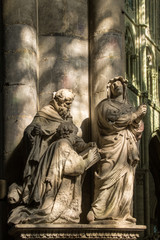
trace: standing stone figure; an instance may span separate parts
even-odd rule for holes
[[[95,192],[94,201],[91,209],[87,217],[90,223],[100,221],[104,223],[111,221],[116,223],[120,221],[126,223],[135,223],[136,219],[132,217],[131,208],[132,208],[133,188],[136,167],[139,161],[139,155],[138,144],[143,131],[143,124],[142,120],[145,115],[147,110],[146,105],[140,105],[137,111],[133,107],[127,100],[126,95],[126,87],[127,81],[121,77],[115,77],[109,81],[107,88],[107,98],[101,101],[96,108],[97,118],[97,123],[99,138],[99,147],[101,150],[101,159],[99,163],[98,168],[95,174]]]

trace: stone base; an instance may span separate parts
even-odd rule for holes
[[[9,230],[10,235],[14,236],[16,240],[20,240],[25,239],[30,240],[34,239],[35,240],[45,239],[49,240],[56,239],[91,239],[98,240],[102,239],[109,240],[117,240],[119,239],[124,240],[122,239],[129,240],[135,240],[140,237],[139,236],[146,228],[147,227],[142,225],[124,226],[120,224],[118,227],[113,227],[112,225],[106,224],[108,225],[102,224],[104,225],[88,224],[20,224],[13,227]]]

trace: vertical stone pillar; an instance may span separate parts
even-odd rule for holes
[[[2,13],[2,1],[0,0],[0,67],[1,65],[0,70],[0,239],[6,239],[6,233],[5,235],[6,230],[6,226],[5,222],[6,220],[5,216],[4,211],[6,205],[5,203],[6,187],[6,183],[4,179],[4,172],[3,153],[3,99],[2,95],[3,77],[3,37],[3,32]]]
[[[88,1],[84,0],[39,0],[39,5],[38,9],[39,13],[39,20],[38,24],[39,28],[39,65],[40,73],[39,71],[40,87],[40,107],[44,106],[50,100],[53,91],[56,91],[61,88],[72,88],[76,94],[76,96],[71,109],[75,124],[79,126],[89,116],[88,91]]]
[[[144,92],[147,90],[147,77],[146,73],[147,73],[146,69],[147,65],[146,60],[147,60],[146,55],[146,42],[145,33],[147,25],[144,23],[146,23],[145,14],[146,14],[145,7],[145,0],[140,0],[139,3],[139,14],[140,12],[139,19],[139,23],[140,41],[139,55],[140,57],[140,69],[142,69],[140,77],[141,87],[141,91]]]
[[[72,88],[76,95],[71,108],[71,112],[73,116],[73,120],[76,125],[82,129],[83,138],[87,141],[89,141],[89,130],[88,121],[89,115],[88,74],[88,0],[38,0],[38,10],[39,16],[38,20],[39,38],[39,81],[40,103],[40,108],[48,103],[52,96],[52,92],[56,91],[62,88]],[[84,222],[90,206],[90,184],[84,184],[83,198],[86,200],[82,207],[83,209],[83,215],[81,219]],[[84,180],[89,181],[87,176]]]
[[[36,33],[36,1],[34,0],[23,1],[19,0],[3,0],[3,9],[4,35],[4,53],[5,67],[4,71],[5,75],[4,86],[3,92],[4,96],[4,150],[5,164],[8,166],[6,174],[7,178],[11,178],[13,172],[17,171],[18,176],[18,171],[22,163],[23,159],[14,158],[14,152],[22,138],[24,129],[31,121],[36,111],[37,99],[36,85],[37,81],[37,56]]]
[[[3,159],[2,161],[3,157],[3,146],[2,148],[3,144],[3,98],[2,94],[3,80],[3,49],[2,51],[3,47],[3,31],[2,14],[2,3],[0,0],[0,67],[1,65],[0,72],[0,180],[4,178],[4,174]]]
[[[140,80],[141,86],[141,90],[144,94],[147,90],[147,67],[146,44],[146,39],[145,35],[146,27],[147,27],[145,23],[146,23],[146,1],[144,0],[140,0],[139,3],[139,11],[140,15],[139,19],[140,29],[140,47],[139,52],[140,60],[140,64],[139,66],[141,70]],[[145,202],[143,202],[145,215],[145,223],[147,226],[147,233],[150,234],[150,215],[149,196],[149,171],[145,171],[144,184],[144,194]],[[141,145],[142,147],[142,153],[144,160],[142,166],[143,169],[149,169],[149,159],[148,154],[146,151],[147,148],[148,150],[148,139],[149,133],[147,133],[147,127],[146,129],[143,136]],[[144,126],[146,126],[148,125],[147,120],[148,122],[147,115],[144,120]],[[142,99],[142,102],[145,102],[145,93],[144,95],[144,99]]]
[[[124,0],[118,0],[120,1],[112,0],[94,0],[90,2],[90,11],[89,15],[90,23],[90,82],[91,104],[91,115],[93,126],[94,124],[94,110],[96,106],[102,99],[106,97],[106,87],[108,80],[116,76],[120,75],[124,76],[125,66],[125,53],[124,42],[125,44],[124,35],[124,29],[125,31],[124,22],[124,17],[122,13],[122,10],[124,6]],[[92,130],[93,138],[95,134]]]

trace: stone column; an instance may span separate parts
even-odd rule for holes
[[[12,181],[12,172],[16,177],[15,171],[17,171],[17,175],[22,164],[23,158],[21,159],[14,155],[17,147],[22,139],[24,129],[31,121],[37,109],[37,94],[36,90],[37,78],[37,64],[36,25],[37,27],[36,18],[36,1],[34,0],[23,1],[19,0],[3,0],[3,11],[4,33],[4,53],[5,67],[4,71],[5,75],[4,86],[3,92],[4,96],[4,149],[5,165],[7,165],[6,175],[9,181]]]
[[[38,0],[38,11],[39,19],[38,17],[39,40],[39,81],[40,103],[40,108],[48,103],[52,96],[52,92],[56,91],[62,88],[71,88],[75,92],[76,96],[71,109],[74,123],[79,127],[79,132],[83,137],[85,141],[89,141],[89,114],[88,73],[88,0]],[[90,188],[88,174],[84,180],[88,182],[84,186],[83,196],[86,200],[82,207],[83,209],[83,215],[81,219],[83,222],[86,221],[86,216],[90,206]]]
[[[106,97],[106,87],[108,80],[116,76],[120,75],[124,76],[125,66],[125,50],[124,46],[125,42],[124,37],[124,33],[125,29],[124,24],[124,17],[122,13],[122,10],[124,6],[124,0],[118,0],[120,1],[112,0],[94,0],[90,2],[89,6],[90,32],[90,85],[91,105],[91,109],[92,127],[94,124],[94,110],[96,106],[102,99]],[[96,139],[95,135],[92,129],[92,137]]]
[[[140,78],[141,87],[142,95],[143,96],[141,100],[143,103],[147,101],[146,100],[145,94],[147,90],[147,64],[146,59],[147,61],[146,50],[146,39],[145,35],[146,29],[147,26],[145,25],[146,21],[146,10],[145,8],[146,4],[145,0],[140,0],[139,3],[139,10],[140,14],[139,21],[140,41],[140,48],[139,50],[140,62],[139,68],[141,69]],[[147,226],[147,234],[150,234],[150,218],[149,189],[149,171],[145,171],[144,184],[144,193],[145,202],[143,202],[145,215],[145,223]],[[144,119],[144,126],[146,126],[143,136],[141,146],[143,158],[144,160],[142,165],[142,169],[147,170],[145,169],[149,169],[149,161],[148,152],[145,150],[148,149],[148,136],[150,135],[149,130],[148,128],[147,130],[148,123],[148,119],[147,115]],[[148,110],[149,112],[149,107]]]
[[[45,106],[52,96],[52,92],[56,91],[61,88],[72,88],[76,94],[76,96],[71,109],[75,124],[78,126],[89,116],[88,91],[88,1],[84,0],[39,0],[39,20],[38,24],[39,28],[39,65],[40,73],[39,71],[40,83],[40,107]]]

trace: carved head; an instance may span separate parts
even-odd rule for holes
[[[121,76],[117,76],[119,77],[116,77],[110,80],[109,81],[107,85],[107,98],[115,98],[121,95],[123,95],[123,99],[126,99],[126,95],[127,83],[128,81],[122,77]]]
[[[59,90],[58,90],[55,94],[54,98],[60,107],[62,107],[66,109],[66,110],[70,110],[72,102],[73,102],[75,95],[71,89],[61,89]]]
[[[75,142],[75,138],[77,137],[78,129],[73,123],[69,121],[64,121],[66,122],[61,123],[57,129],[57,133],[58,133],[60,138],[67,138],[73,145]]]

